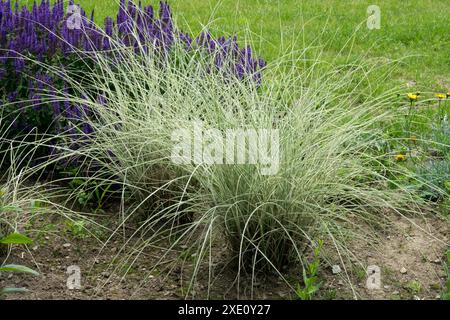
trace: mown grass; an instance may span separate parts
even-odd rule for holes
[[[269,61],[278,58],[280,51],[293,44],[294,49],[302,49],[305,43],[309,44],[319,37],[321,45],[326,44],[324,48],[323,59],[329,61],[337,56],[341,59],[348,59],[348,52],[341,56],[340,52],[347,43],[353,47],[349,57],[359,57],[369,51],[369,56],[384,57],[391,59],[405,59],[386,86],[408,83],[414,87],[410,90],[435,91],[446,91],[450,89],[450,19],[450,4],[447,0],[419,1],[380,0],[375,3],[370,0],[328,0],[324,1],[272,0],[169,0],[175,18],[184,29],[190,29],[195,33],[201,31],[204,25],[209,25],[214,35],[238,33],[241,37],[247,28],[253,32],[252,44],[261,55]],[[101,23],[106,16],[115,16],[118,6],[118,0],[80,0],[81,5],[87,10],[94,9],[97,22]],[[366,26],[367,6],[377,4],[381,10],[381,30],[369,30]],[[158,0],[143,0],[143,4],[151,4],[158,6]],[[33,0],[20,0],[20,3],[32,4]],[[348,42],[354,34],[354,40]]]

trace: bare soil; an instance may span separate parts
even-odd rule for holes
[[[55,220],[45,225],[58,226],[54,231],[38,235],[38,239],[33,245],[26,247],[14,247],[8,257],[7,262],[30,266],[39,271],[41,275],[37,277],[21,274],[4,274],[0,280],[0,287],[24,287],[30,290],[26,293],[8,295],[6,299],[183,299],[186,282],[180,270],[176,268],[168,275],[164,272],[147,273],[164,252],[159,248],[146,248],[135,262],[130,264],[125,277],[112,268],[111,259],[120,253],[122,245],[121,240],[112,240],[104,247],[92,236],[79,237],[61,227],[65,223]],[[354,251],[360,265],[344,268],[337,274],[333,274],[331,268],[323,264],[318,275],[323,284],[316,298],[321,299],[439,299],[445,287],[447,276],[444,271],[445,255],[449,245],[448,220],[432,215],[424,215],[423,217],[410,219],[398,216],[391,218],[389,231],[375,243],[368,244],[356,241],[350,250]],[[271,299],[295,299],[292,290],[278,277],[270,277],[261,283],[254,283],[254,291],[249,290],[238,294],[230,285],[234,280],[225,272],[216,282],[208,297],[216,299],[248,298]],[[380,266],[381,288],[369,291],[366,286],[366,269],[368,265]],[[69,290],[66,284],[68,279],[67,268],[72,265],[80,266],[81,274],[81,289]],[[206,295],[207,286],[199,284],[195,289],[201,298]],[[295,279],[300,276],[299,270],[293,270],[288,278],[293,280],[292,286],[296,286]],[[335,264],[340,264],[337,257]]]

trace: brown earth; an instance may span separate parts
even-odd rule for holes
[[[128,265],[126,278],[121,276],[111,268],[112,257],[119,256],[122,244],[121,240],[111,240],[101,251],[102,245],[94,236],[84,235],[79,237],[61,227],[64,223],[57,221],[46,222],[46,226],[60,226],[54,230],[38,235],[34,245],[26,247],[16,247],[11,250],[7,262],[31,266],[40,272],[40,276],[36,277],[22,274],[3,274],[0,283],[0,287],[24,287],[30,289],[27,293],[7,295],[7,299],[181,299],[185,297],[182,288],[187,286],[180,269],[175,268],[168,277],[164,272],[148,273],[164,250],[160,248],[146,248],[135,263]],[[392,217],[389,231],[372,244],[357,242],[349,249],[355,253],[361,266],[348,267],[337,274],[333,274],[330,267],[322,265],[318,277],[322,282],[321,289],[317,295],[317,299],[351,299],[355,298],[370,299],[439,299],[445,287],[447,276],[444,271],[445,255],[449,244],[448,221],[433,215],[424,216],[419,218],[409,219],[400,216]],[[261,283],[256,283],[254,292],[241,292],[240,298],[279,299],[291,299],[295,298],[290,289],[278,277],[273,277]],[[236,291],[229,287],[233,280],[224,273],[217,281],[210,294],[211,298],[221,299],[237,298]],[[367,290],[366,285],[366,269],[367,265],[378,265],[381,271],[381,287],[377,290]],[[68,275],[67,268],[72,265],[80,266],[81,273],[81,290],[69,290],[66,285]],[[195,289],[202,297],[207,290],[207,285],[198,285]],[[292,271],[288,279],[299,279],[300,275],[298,271]],[[38,225],[35,230],[43,230]],[[340,264],[337,260],[330,264]]]

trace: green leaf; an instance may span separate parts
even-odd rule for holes
[[[446,189],[450,191],[450,181],[446,181],[445,183],[445,187],[448,188]]]
[[[319,289],[315,286],[311,287],[310,287],[307,292],[309,296],[311,296]]]
[[[10,234],[5,237],[1,239],[0,238],[0,243],[3,244],[31,244],[33,241],[29,238],[26,236],[15,232],[15,233]]]
[[[31,274],[37,276],[39,275],[39,273],[32,269],[25,266],[19,265],[9,264],[11,265],[5,265],[0,267],[0,272],[7,272],[26,273]]]

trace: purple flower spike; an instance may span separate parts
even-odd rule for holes
[[[222,36],[215,38],[210,32],[203,32],[196,38],[176,28],[170,7],[166,1],[161,1],[157,15],[153,6],[142,7],[141,1],[121,0],[115,19],[109,17],[105,19],[103,30],[94,24],[94,11],[87,14],[80,8],[81,21],[78,29],[73,27],[72,19],[80,17],[66,12],[64,0],[35,0],[31,7],[20,6],[18,1],[0,0],[0,84],[0,92],[2,101],[17,102],[17,106],[32,104],[37,115],[18,109],[17,116],[13,127],[19,130],[25,130],[41,126],[41,132],[51,132],[51,128],[43,127],[52,122],[54,131],[59,132],[71,122],[86,133],[91,134],[93,129],[82,124],[92,113],[87,106],[77,106],[70,102],[69,92],[73,91],[58,77],[52,79],[47,72],[31,61],[37,60],[49,65],[63,59],[66,66],[81,66],[79,72],[93,69],[93,51],[102,51],[111,58],[111,64],[119,64],[123,58],[112,49],[112,44],[129,46],[138,55],[150,55],[163,64],[173,62],[173,52],[176,48],[185,50],[189,57],[199,52],[212,59],[204,68],[205,73],[215,73],[229,78],[233,77],[260,86],[262,79],[262,71],[266,66],[266,62],[256,56],[251,47],[242,48],[238,44],[236,36],[228,37]],[[88,92],[92,96],[97,96],[98,103],[104,106],[107,102],[107,98],[97,92]],[[56,97],[61,90],[66,99],[58,100]],[[75,0],[69,0],[67,5],[74,5]]]

